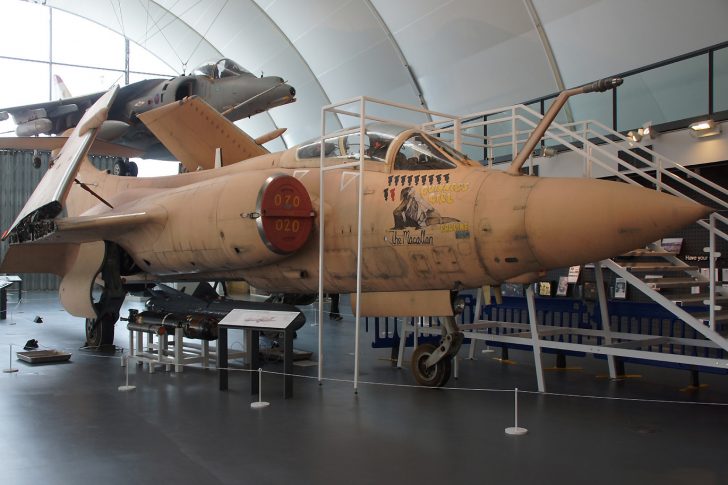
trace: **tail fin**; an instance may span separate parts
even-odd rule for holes
[[[71,93],[70,93],[61,77],[58,75],[53,75],[54,86],[58,95],[58,99],[67,99],[72,97]]]

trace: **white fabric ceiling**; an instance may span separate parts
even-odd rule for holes
[[[725,26],[728,21],[728,1],[720,0],[485,0],[111,0],[104,2],[85,0],[47,0],[46,4],[100,23],[142,45],[181,72],[216,57],[230,57],[253,72],[281,76],[297,89],[298,102],[272,110],[269,117],[257,116],[241,124],[253,137],[279,126],[288,127],[285,139],[289,146],[320,134],[321,106],[347,98],[366,95],[419,106],[418,89],[427,107],[445,113],[464,114],[523,101],[558,91],[555,75],[559,74],[568,87],[649,64],[726,41]],[[554,55],[555,67],[548,62],[545,45],[534,24],[540,20]],[[536,20],[529,14],[529,2],[535,7]]]

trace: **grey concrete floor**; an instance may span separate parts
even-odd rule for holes
[[[606,372],[606,362],[591,358],[569,359],[569,366],[582,366],[582,371],[546,373],[547,391],[619,400],[537,394],[531,354],[511,351],[515,365],[505,365],[478,351],[476,361],[460,361],[460,378],[448,384],[459,389],[436,390],[397,386],[414,384],[409,369],[395,369],[388,360],[389,350],[371,348],[372,335],[362,332],[361,384],[356,395],[349,380],[353,378],[354,319],[325,323],[325,377],[336,379],[319,384],[316,379],[295,377],[293,399],[283,400],[280,376],[264,374],[264,399],[272,404],[264,410],[250,409],[249,373],[232,373],[229,392],[219,392],[216,371],[189,366],[181,374],[130,367],[130,380],[138,389],[127,394],[116,390],[125,380],[119,356],[83,351],[83,321],[63,312],[55,293],[29,293],[18,306],[11,300],[12,319],[0,321],[0,368],[8,368],[9,346],[36,338],[42,347],[71,351],[72,360],[64,364],[32,365],[12,360],[20,372],[0,375],[0,484],[76,483],[201,484],[337,484],[470,483],[728,484],[728,437],[728,405],[728,376],[700,374],[707,387],[692,393],[679,390],[689,384],[688,372],[627,364],[627,371],[643,377],[614,383],[597,376]],[[520,424],[530,431],[523,437],[506,436],[503,429],[513,425],[513,391],[515,386],[530,392],[519,395]],[[298,333],[295,348],[317,350],[317,328],[307,323]],[[117,324],[116,345],[128,347],[127,331]],[[316,377],[316,367],[294,367],[295,374]],[[268,364],[266,370],[280,371],[280,364]],[[545,355],[545,364],[553,364],[553,356]],[[32,323],[37,314],[44,323]]]

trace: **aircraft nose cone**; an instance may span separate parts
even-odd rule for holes
[[[684,199],[636,186],[607,181],[574,179],[541,179],[533,188],[527,202],[525,217],[525,227],[530,246],[540,265],[545,268],[556,268],[595,261],[621,254],[667,236],[712,212],[710,208]]]
[[[270,107],[280,106],[294,101],[295,99],[296,91],[294,87],[288,84],[284,83],[281,78],[281,83],[275,86],[268,94]]]

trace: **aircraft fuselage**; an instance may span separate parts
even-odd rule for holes
[[[474,162],[450,160],[452,168],[397,168],[396,153],[413,132],[404,132],[392,142],[387,160],[366,159],[364,173],[361,271],[364,291],[404,291],[471,288],[516,279],[535,280],[542,271],[606,258],[644,245],[700,217],[705,207],[646,189],[604,181],[576,179],[554,179],[514,175],[486,168]],[[116,209],[151,211],[158,223],[126,232],[114,239],[152,280],[245,280],[257,288],[273,291],[308,293],[316,291],[318,283],[319,158],[299,159],[295,148],[218,169],[155,179],[118,178],[86,167],[80,173],[81,180],[96,187]],[[325,252],[324,277],[326,292],[355,292],[357,263],[358,169],[340,169],[325,172]],[[302,186],[313,210],[310,229],[301,225],[307,216],[278,214],[279,234],[307,231],[302,242],[290,252],[275,250],[267,239],[276,237],[262,229],[261,200],[267,183],[278,176],[295,180]],[[111,209],[101,206],[89,195],[82,194],[69,199],[70,212],[100,216]],[[91,210],[75,205],[83,199]],[[328,164],[343,161],[329,158]]]

